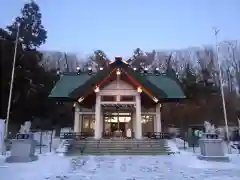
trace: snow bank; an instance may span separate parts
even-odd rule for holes
[[[184,149],[184,145],[185,145],[185,149],[186,148],[188,148],[188,142],[185,141],[185,144],[184,143],[184,140],[183,140],[179,138],[175,138],[175,142],[177,147],[180,149]]]
[[[178,148],[175,140],[167,140],[168,147],[170,148],[171,152],[178,153],[180,153],[179,148]]]
[[[8,167],[0,168],[1,180],[42,180],[46,179],[51,180],[90,180],[88,179],[97,180],[108,179],[123,180],[130,179],[143,180],[164,179],[162,180],[177,179],[181,180],[186,179],[193,179],[198,180],[207,179],[220,180],[227,175],[233,180],[239,180],[240,174],[240,156],[236,156],[234,163],[230,162],[231,163],[212,162],[197,160],[196,154],[184,151],[183,153],[172,156],[96,156],[84,156],[69,158],[71,157],[62,157],[55,154],[50,155],[46,154],[39,156],[39,160],[31,163],[18,163],[4,164]]]
[[[53,133],[47,132],[42,132],[42,140],[41,137],[41,132],[36,132],[32,133],[34,134],[34,140],[38,141],[37,142],[39,146],[40,144],[44,146],[48,146],[50,142],[52,134]]]
[[[0,167],[1,180],[10,180],[8,179],[15,180],[33,180],[31,179],[38,180],[42,180],[47,179],[50,177],[62,175],[68,173],[70,164],[70,158],[64,157],[59,156],[55,154],[47,154],[49,153],[45,154],[39,155],[39,160],[29,163],[4,163],[4,167]]]

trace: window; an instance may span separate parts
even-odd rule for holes
[[[129,112],[107,112],[103,114],[106,116],[131,116],[131,113]]]
[[[93,136],[94,135],[95,125],[95,116],[91,115],[83,115],[82,118],[83,118],[82,121],[82,132],[86,132]]]
[[[154,132],[154,116],[152,115],[144,115],[140,116],[143,118],[141,119],[142,125],[142,133],[145,134],[149,132]]]
[[[118,123],[118,121],[121,122],[127,122],[131,121],[131,117],[129,116],[123,117],[125,116],[118,116],[120,117],[114,116],[108,116],[110,117],[105,117],[105,122],[110,123]]]
[[[114,96],[101,96],[101,101],[116,101],[116,97]]]
[[[121,96],[120,99],[120,101],[135,101],[135,96]]]

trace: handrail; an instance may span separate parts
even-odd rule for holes
[[[170,134],[171,133],[157,132],[147,132],[144,136],[149,138],[152,139],[171,139],[172,138]]]
[[[91,137],[91,135],[90,133],[82,132],[77,132],[79,133],[73,132],[68,132],[66,133],[61,133],[60,136],[61,139],[70,139],[79,140],[88,139],[86,138]],[[171,139],[172,137],[170,133],[158,132],[147,132],[147,133],[142,136],[149,138],[150,139]],[[113,137],[114,134],[111,132],[105,133],[107,132],[103,132],[102,135],[103,138],[109,138]],[[134,132],[132,132],[132,138],[134,138]]]
[[[74,132],[68,132],[66,133],[61,133],[60,136],[61,139],[79,139],[77,140],[85,139],[91,135],[89,133],[81,132],[78,133]]]

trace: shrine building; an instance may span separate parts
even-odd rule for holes
[[[173,102],[185,99],[185,96],[181,87],[181,84],[178,79],[161,73],[157,70],[153,73],[149,73],[144,70],[140,70],[130,67],[127,62],[123,61],[121,57],[116,57],[115,61],[108,63],[107,67],[98,69],[100,70],[94,74],[89,67],[88,72],[65,73],[62,76],[50,93],[49,97],[57,101],[72,101],[75,109],[74,116],[74,132],[79,133],[85,133],[97,139],[103,138],[106,136],[119,136],[124,137],[129,136],[127,132],[131,132],[131,137],[133,138],[140,139],[148,133],[158,133],[162,132],[161,105],[167,102]]]

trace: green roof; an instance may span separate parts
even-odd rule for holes
[[[56,84],[52,90],[49,96],[51,98],[69,98],[70,93],[80,86],[86,83],[91,77],[91,76],[86,73],[85,73],[78,75],[75,73],[70,74],[70,73],[68,74],[64,74]]]
[[[90,75],[86,73],[80,74],[79,75],[72,73],[74,74],[69,74],[63,75],[52,90],[49,96],[51,98],[65,98],[76,99],[76,98],[86,94],[89,91],[100,81],[103,80],[104,76],[110,72],[103,72],[100,74],[94,74]],[[160,99],[165,100],[167,100],[184,99],[185,97],[181,87],[177,81],[165,75],[140,75],[137,73],[132,73],[133,77],[144,87],[148,89],[149,91],[153,93],[153,95]]]
[[[158,76],[154,75],[150,75],[152,76],[147,76],[147,79],[159,89],[160,89],[166,93],[167,95],[168,96],[165,98],[178,99],[186,98],[181,87],[180,82],[178,82],[172,78],[167,76],[168,75],[160,75]]]
[[[91,94],[91,90],[93,90],[97,84],[101,82],[103,80],[110,74],[113,69],[111,68],[110,68],[97,72],[96,74],[88,75],[87,73],[88,78],[85,82],[80,85],[71,92],[70,91],[69,97],[74,98],[72,99],[80,98],[78,97],[83,96],[90,92]],[[81,76],[81,75],[82,74],[78,75]]]
[[[165,74],[161,74],[157,75],[153,74],[149,74],[145,75],[138,72],[133,72],[131,69],[126,72],[128,73],[138,81],[141,85],[149,90],[158,98],[162,100],[167,100],[167,101],[171,100],[184,99],[186,98],[182,89],[180,81],[176,78],[171,77]]]
[[[149,90],[154,96],[162,101],[169,101],[174,100],[185,99],[184,93],[181,87],[181,84],[178,79],[173,77],[161,74],[160,75],[148,74],[142,74],[138,72],[135,72],[130,68],[125,65],[124,66],[120,66],[116,63],[105,69],[94,74],[89,75],[88,73],[79,73],[81,74],[74,73],[70,73],[63,75],[52,90],[49,96],[51,98],[55,98],[76,99],[89,93],[90,93],[95,86],[106,78],[114,69],[120,67],[123,71],[129,75],[141,85],[145,88]]]

